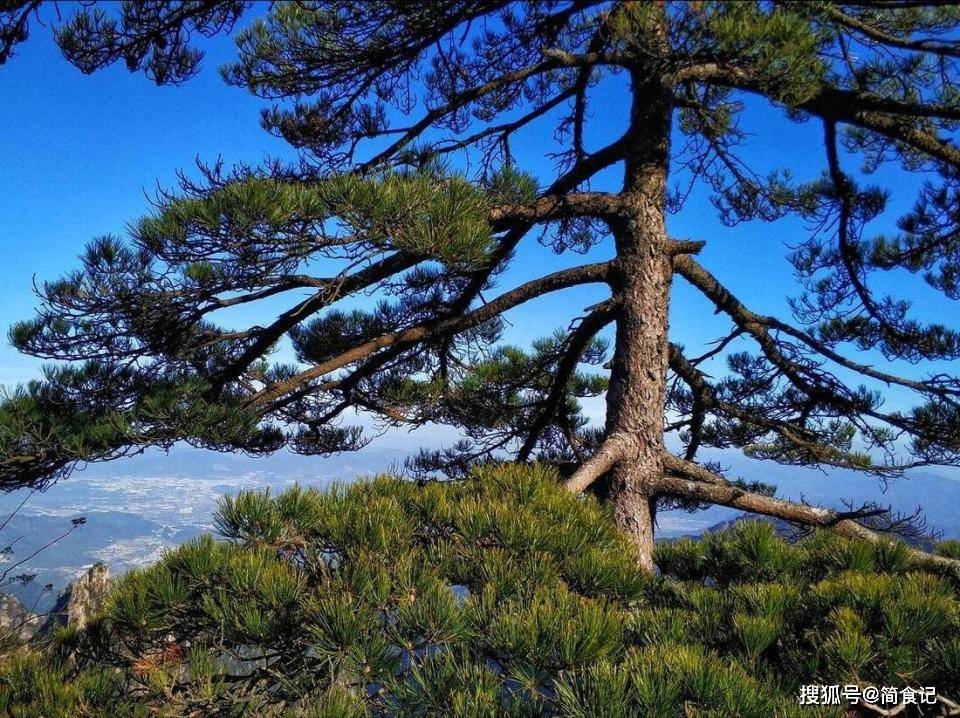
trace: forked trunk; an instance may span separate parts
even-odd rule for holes
[[[616,327],[616,337],[607,402],[607,436],[617,433],[626,440],[621,459],[612,467],[608,479],[615,520],[640,550],[642,568],[652,571],[655,506],[652,489],[663,474],[662,466],[665,387],[668,355],[668,312],[671,277],[671,263],[664,219],[671,119],[671,90],[660,83],[657,73],[635,73],[632,78],[633,102],[629,134],[631,140],[626,161],[624,191],[627,213],[613,228],[618,262],[612,289],[621,302]]]

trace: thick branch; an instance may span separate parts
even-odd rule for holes
[[[680,476],[665,476],[658,482],[657,489],[658,494],[731,507],[762,515],[779,518],[792,523],[827,528],[847,537],[875,542],[895,543],[894,539],[883,536],[850,519],[843,518],[838,511],[765,496],[751,492],[731,484],[721,477],[697,465],[667,454],[663,460],[667,470]],[[911,556],[921,564],[949,570],[960,576],[960,562],[907,547]]]
[[[254,407],[261,406],[314,379],[353,363],[364,359],[379,350],[399,343],[416,342],[451,335],[479,325],[514,307],[534,298],[559,289],[606,280],[611,266],[609,262],[602,262],[559,271],[522,285],[466,315],[428,322],[400,331],[389,332],[346,351],[337,356],[289,378],[266,387],[251,398],[249,404]]]
[[[598,451],[578,468],[572,476],[564,482],[564,487],[575,494],[583,491],[608,471],[624,456],[629,440],[624,434],[614,433],[605,439]]]
[[[515,248],[532,226],[534,221],[516,220],[509,231],[502,238],[485,267],[474,272],[470,281],[461,293],[459,298],[450,308],[447,317],[458,317],[464,313],[483,288],[495,270],[508,259]],[[588,179],[595,173],[604,169],[622,158],[624,143],[622,138],[585,157],[567,172],[556,179],[546,191],[544,198],[560,197]],[[391,349],[391,356],[373,358],[337,385],[347,393],[358,384],[360,379],[371,374],[384,363],[400,353],[410,343],[397,341]],[[286,402],[285,398],[271,406],[283,406]],[[303,393],[311,392],[300,388]]]
[[[449,316],[456,316],[466,311],[485,286],[493,274],[502,263],[508,260],[516,247],[534,224],[531,222],[518,222],[501,239],[498,246],[492,253],[486,266],[473,272],[471,278],[457,300],[450,307]],[[570,170],[556,179],[545,192],[543,196],[560,196],[571,192],[598,172],[623,159],[625,148],[625,138],[621,138],[577,162]]]
[[[510,226],[517,221],[530,224],[567,218],[588,216],[602,218],[616,216],[623,208],[623,203],[619,195],[597,192],[581,192],[575,193],[543,196],[530,203],[495,207],[488,214],[489,221],[495,230]]]

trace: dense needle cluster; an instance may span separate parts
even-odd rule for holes
[[[819,532],[796,545],[787,544],[767,522],[748,522],[705,538],[658,544],[659,577],[639,572],[632,548],[597,501],[569,495],[547,468],[504,466],[479,469],[462,481],[420,485],[386,476],[325,492],[294,488],[279,494],[245,493],[223,501],[215,519],[223,540],[203,537],[170,551],[158,564],[120,578],[102,615],[81,631],[62,631],[42,655],[30,652],[7,658],[0,669],[0,711],[20,717],[243,715],[277,716],[568,716],[572,718],[697,715],[751,718],[840,715],[841,708],[799,707],[799,685],[811,683],[938,687],[943,699],[960,700],[960,593],[956,581],[918,567],[902,546],[878,545]],[[937,550],[958,555],[955,542]]]

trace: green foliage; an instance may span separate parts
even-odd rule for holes
[[[491,241],[486,211],[497,196],[457,175],[441,177],[428,172],[404,174],[389,173],[377,178],[346,174],[309,184],[282,181],[274,178],[252,177],[229,184],[201,198],[184,198],[167,203],[156,215],[142,219],[135,228],[135,237],[143,246],[162,257],[177,258],[200,240],[222,235],[262,237],[272,254],[284,250],[292,262],[316,249],[318,236],[331,230],[327,223],[349,235],[348,243],[364,243],[381,250],[394,249],[455,265],[469,265],[481,262]],[[220,271],[236,271],[234,264],[263,261],[248,244],[219,259]],[[196,282],[214,274],[216,266],[198,267],[195,263],[187,266],[188,278]],[[509,187],[496,187],[501,192],[509,192]]]
[[[778,715],[773,695],[765,690],[739,665],[726,661],[696,646],[664,643],[630,652],[619,665],[599,664],[580,674],[564,676],[558,686],[560,715],[573,717],[604,716],[683,716],[685,704],[697,705],[701,715],[726,715],[747,718]]]
[[[828,33],[810,21],[810,13],[801,6],[784,5],[770,6],[764,3],[744,2],[705,2],[696,9],[686,11],[688,21],[694,15],[702,51],[708,50],[720,57],[727,57],[751,67],[771,98],[786,104],[800,104],[818,91],[827,73],[827,65],[821,55],[827,45]]]
[[[949,558],[960,559],[960,540],[949,540],[938,543],[933,552],[938,555],[944,556]]]
[[[779,679],[791,674],[794,681],[835,683],[858,679],[878,685],[895,684],[905,675],[918,682],[922,674],[933,680],[937,662],[950,659],[952,647],[937,644],[937,638],[952,635],[960,624],[958,588],[953,579],[919,571],[903,547],[891,547],[878,542],[854,541],[821,531],[793,546],[783,541],[766,521],[742,523],[727,531],[710,535],[698,542],[688,540],[659,544],[654,555],[663,572],[682,580],[669,603],[691,612],[684,624],[701,629],[684,629],[681,640],[702,642],[724,653],[740,653],[741,659],[762,658],[763,664],[781,669],[770,673]],[[658,633],[646,632],[646,642],[657,643]],[[732,625],[724,625],[719,616],[732,616]],[[698,587],[727,586],[723,591]]]
[[[122,59],[129,71],[141,70],[158,85],[181,83],[197,72],[203,51],[190,45],[191,34],[197,33],[207,37],[230,29],[247,6],[242,0],[228,0],[216,3],[186,2],[182,7],[161,3],[146,3],[127,1],[115,4],[119,7],[119,17],[99,7],[85,7],[67,22],[55,29],[57,41],[66,57],[84,72],[89,73]],[[151,26],[163,28],[162,35],[146,40],[141,33]]]
[[[511,166],[474,183],[434,162],[423,168],[336,175],[309,183],[245,172],[208,190],[160,197],[154,212],[133,225],[129,242],[110,236],[92,241],[81,258],[83,269],[40,287],[46,304],[34,319],[15,324],[8,335],[19,350],[47,358],[77,362],[47,369],[43,380],[13,389],[0,402],[0,484],[41,486],[69,474],[77,462],[109,460],[147,446],[166,447],[183,440],[217,450],[272,451],[286,445],[301,453],[320,454],[356,449],[364,444],[359,428],[331,425],[329,396],[308,396],[283,410],[283,431],[273,422],[280,416],[250,402],[250,382],[232,383],[241,374],[267,384],[286,381],[301,368],[269,363],[264,358],[286,334],[303,364],[322,363],[369,341],[450,315],[444,307],[463,287],[463,277],[485,265],[496,239],[487,214],[492,206],[532,200],[537,183]],[[368,409],[407,409],[436,420],[458,402],[449,398],[438,407],[441,382],[418,380],[438,357],[414,352],[385,370],[368,372],[353,390]],[[282,328],[229,332],[203,318],[217,309],[300,286],[317,289],[306,310],[285,316]],[[514,393],[549,391],[548,374],[564,351],[563,335],[541,344],[524,370],[510,372]],[[503,323],[495,316],[448,338],[443,350],[459,357],[457,373],[471,372],[478,346],[497,342]],[[318,311],[359,290],[374,290],[387,280],[392,288],[370,309]],[[299,274],[307,264],[347,259],[367,269],[322,280]],[[595,395],[599,390],[597,380],[576,375],[570,382],[573,396]],[[573,425],[581,420],[573,398],[563,404]],[[487,391],[498,388],[492,372],[479,371]],[[356,357],[379,362],[369,351]]]
[[[571,496],[545,468],[505,465],[478,468],[462,481],[418,484],[385,477],[323,492],[296,487],[278,495],[246,492],[222,501],[216,519],[225,541],[204,536],[169,552],[153,567],[131,572],[118,582],[102,614],[82,631],[61,633],[50,652],[9,657],[0,671],[0,712],[10,716],[204,715],[367,716],[669,716],[704,715],[766,718],[795,715],[798,685],[812,682],[935,685],[950,696],[960,674],[960,604],[957,586],[944,577],[920,571],[894,550],[819,533],[795,546],[785,543],[766,522],[746,523],[699,540],[660,543],[655,554],[662,573],[654,579],[637,571],[634,550],[615,530],[609,515],[594,499]]]
[[[277,447],[279,432],[248,411],[230,396],[211,401],[207,393],[209,385],[198,377],[182,372],[150,372],[131,367],[110,367],[93,362],[77,366],[47,367],[44,379],[0,393],[0,484],[7,486],[43,486],[64,475],[75,462],[103,460],[125,455],[133,444],[167,447],[185,439],[199,446],[268,451]]]

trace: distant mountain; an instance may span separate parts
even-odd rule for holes
[[[70,481],[81,481],[86,478],[102,479],[120,477],[126,478],[163,476],[184,478],[215,477],[228,479],[253,473],[307,481],[336,479],[349,480],[357,475],[388,471],[394,464],[401,464],[411,452],[397,449],[381,448],[367,448],[361,451],[323,458],[304,456],[284,451],[263,458],[233,453],[217,453],[180,445],[168,452],[154,450],[139,456],[119,461],[88,465],[74,474]]]

